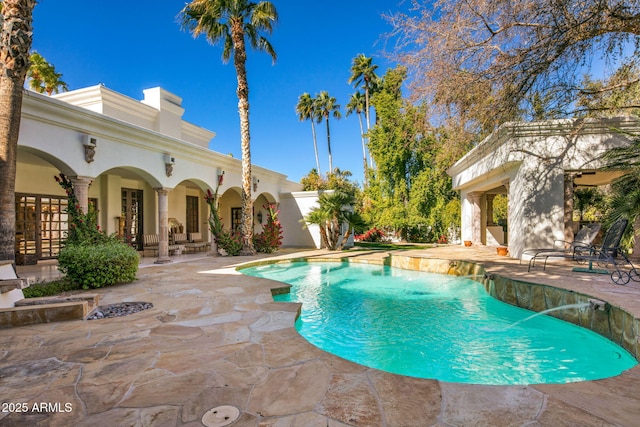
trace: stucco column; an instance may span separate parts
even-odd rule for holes
[[[508,245],[509,239],[509,232],[512,219],[512,205],[510,195],[510,184],[511,184],[510,180],[506,180],[501,183],[506,188],[507,194],[507,228],[504,235],[505,240],[503,244]]]
[[[155,188],[158,196],[158,214],[159,236],[158,259],[154,262],[157,264],[162,264],[170,262],[168,246],[169,247],[168,203],[168,194],[171,189],[161,188]]]
[[[495,225],[493,219],[494,199],[496,195],[494,194],[486,194],[486,201],[487,207],[486,209],[487,225]]]
[[[471,239],[474,244],[482,244],[482,238],[481,240],[482,230],[482,211],[480,203],[483,192],[471,192],[467,194],[467,199],[471,202],[472,206],[471,236]]]
[[[69,177],[69,178],[73,185],[75,195],[78,201],[79,206],[82,213],[86,214],[88,211],[89,197],[88,199],[89,186],[92,182],[92,178],[77,176],[75,177]]]
[[[574,174],[570,173],[564,174],[564,240],[571,243],[574,239],[573,218],[573,206],[574,186],[573,188],[574,180]]]

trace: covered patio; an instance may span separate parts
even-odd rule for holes
[[[613,118],[609,119],[582,119],[560,120],[524,123],[520,122],[505,123],[452,166],[447,172],[452,177],[454,189],[460,191],[461,201],[461,239],[475,245],[507,246],[511,257],[520,258],[525,248],[553,247],[554,240],[572,241],[574,235],[573,212],[573,189],[582,186],[606,185],[618,177],[619,173],[603,170],[602,155],[611,148],[628,144],[630,136],[640,131],[640,121],[630,118]],[[508,215],[506,229],[493,223],[493,199],[499,193],[508,197]]]

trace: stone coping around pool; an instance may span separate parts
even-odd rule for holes
[[[546,313],[549,315],[591,330],[621,346],[640,361],[640,320],[625,310],[593,296],[544,284],[533,283],[501,276],[487,271],[484,266],[476,262],[422,257],[387,253],[385,257],[371,259],[351,257],[322,256],[289,258],[282,260],[267,260],[252,262],[238,266],[237,270],[276,263],[299,262],[348,262],[384,265],[411,270],[467,277],[482,284],[491,296],[505,303],[536,312],[540,312],[568,305],[582,304],[591,306],[587,309],[568,308]],[[274,295],[288,292],[286,285],[272,289]]]

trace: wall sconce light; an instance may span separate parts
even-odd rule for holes
[[[83,144],[85,152],[85,162],[90,163],[94,161],[95,151],[97,144],[97,138],[90,135],[84,135],[83,140]]]
[[[225,171],[220,168],[218,168],[216,172],[218,186],[221,186],[223,183]]]
[[[167,177],[171,177],[173,172],[173,168],[175,164],[175,158],[173,157],[169,154],[165,154],[164,156],[165,170]]]
[[[258,188],[258,183],[261,181],[256,177],[255,176],[252,178],[253,186],[253,191],[256,192]]]
[[[263,216],[262,211],[259,211],[257,215],[257,219],[260,224],[262,224]]]

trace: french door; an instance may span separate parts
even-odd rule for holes
[[[121,213],[119,228],[119,233],[125,240],[129,244],[138,250],[142,250],[143,216],[143,190],[127,189],[123,188],[121,192],[122,196]]]
[[[68,229],[67,198],[54,196],[24,194],[16,193],[16,258],[19,263],[30,263],[38,259],[46,259],[55,258],[58,254]]]

